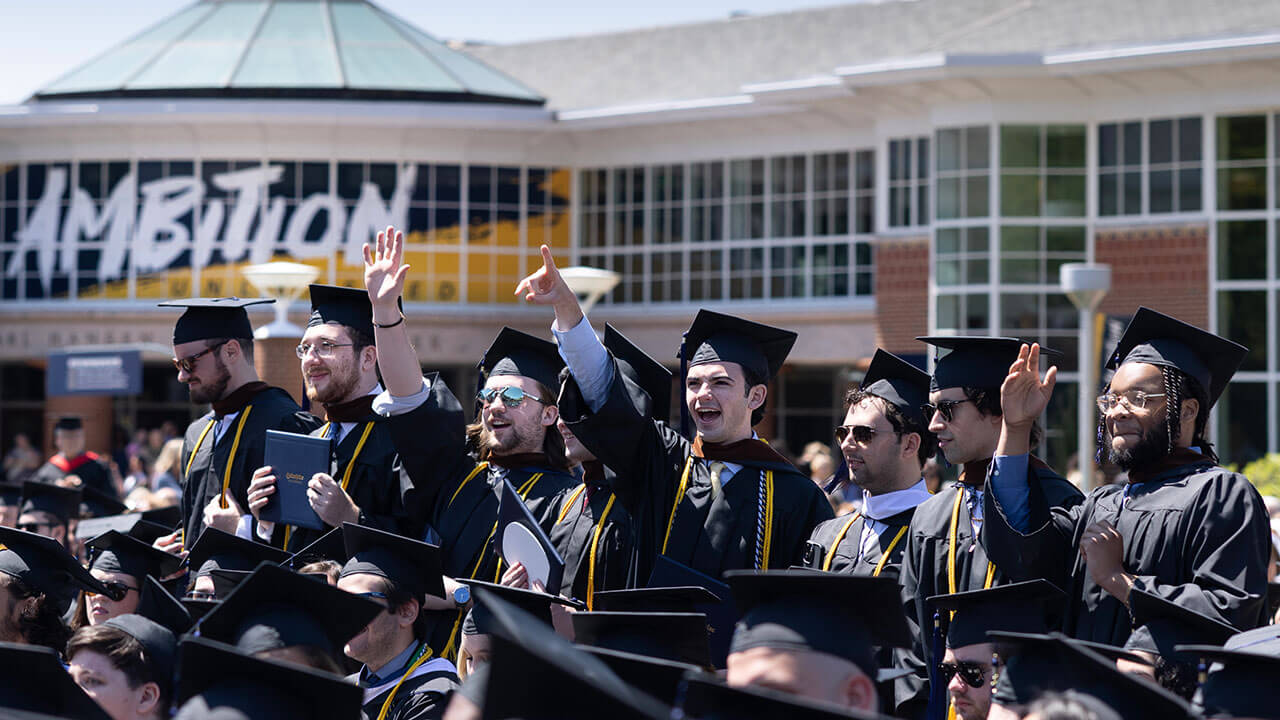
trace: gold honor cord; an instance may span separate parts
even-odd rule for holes
[[[773,470],[765,471],[765,510],[762,520],[764,527],[756,529],[763,531],[762,561],[756,569],[768,569],[773,525],[773,511],[774,483]],[[694,459],[691,454],[686,462],[669,517],[661,553],[666,554],[677,510],[687,491],[692,464]]]
[[[593,610],[593,602],[595,582],[595,574],[597,559],[597,548],[608,516],[615,502],[615,496],[610,494],[602,515],[596,526],[590,548],[588,581],[586,602],[588,611]]]
[[[843,540],[851,526],[861,517],[861,512],[855,512],[849,521],[848,520],[838,533],[831,547],[831,551],[827,555],[823,563],[822,570],[829,571],[835,554],[835,551]]]
[[[957,593],[956,564],[957,531],[959,511],[964,494],[964,486],[957,486],[957,493],[950,520],[948,558],[948,586],[949,594]],[[993,583],[995,567],[993,563],[989,561],[984,582],[983,589],[989,589]],[[949,619],[953,618],[954,610],[947,615]]]
[[[419,651],[419,655],[413,662],[408,669],[396,684],[382,705],[376,720],[385,720],[393,700],[401,686],[420,665],[431,657],[432,653],[431,649],[424,644]]]
[[[209,432],[216,424],[217,420],[210,420],[199,435],[188,461],[184,473],[184,481],[188,477],[196,456],[202,444],[204,439]]]
[[[229,507],[226,496],[230,481],[231,473],[244,425],[253,405],[249,405],[242,411],[235,434],[231,451],[225,471],[219,505],[223,509]],[[205,438],[209,432],[216,424],[218,420],[210,420],[200,434],[189,458],[184,474],[188,477],[196,456]]]
[[[349,486],[353,470],[357,460],[374,426],[373,421],[365,422],[365,427],[352,456],[348,462],[341,481],[341,487],[345,493]],[[293,526],[286,526],[283,549],[287,551],[289,548]],[[326,423],[321,429],[320,437],[325,437],[332,423]]]
[[[879,560],[873,573],[873,577],[877,577],[881,574],[893,551],[905,535],[909,526],[902,526],[896,534]],[[844,538],[850,528],[862,515],[858,511],[840,530],[823,565],[822,570],[829,571],[837,548]]]

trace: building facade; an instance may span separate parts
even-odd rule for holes
[[[767,433],[796,454],[808,440],[828,440],[845,389],[878,345],[924,365],[923,333],[998,334],[1034,339],[1063,352],[1059,388],[1048,412],[1045,456],[1062,468],[1074,449],[1078,315],[1058,287],[1058,266],[1079,260],[1111,263],[1114,287],[1101,311],[1122,317],[1148,304],[1245,343],[1252,351],[1218,409],[1214,438],[1225,461],[1241,462],[1279,448],[1276,247],[1280,8],[1249,1],[1213,9],[1169,0],[1164,23],[1148,24],[1149,3],[1027,3],[1007,9],[976,0],[864,4],[517,45],[449,47],[368,3],[345,0],[294,3],[230,0],[196,3],[54,83],[23,105],[0,110],[0,437],[47,423],[39,362],[51,350],[71,345],[141,344],[146,360],[143,396],[117,399],[106,412],[125,426],[192,413],[167,361],[173,313],[154,306],[169,296],[254,294],[238,271],[247,264],[285,258],[319,267],[321,282],[360,284],[360,245],[388,222],[409,230],[406,311],[423,365],[444,368],[469,393],[474,364],[502,323],[546,336],[549,316],[512,295],[518,278],[537,268],[542,243],[563,263],[615,269],[623,280],[592,312],[674,366],[680,334],[701,306],[795,328],[801,339],[772,393]]]

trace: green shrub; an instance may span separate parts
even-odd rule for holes
[[[1228,466],[1231,470],[1244,474],[1255,486],[1261,495],[1265,496],[1269,495],[1280,497],[1280,454],[1266,454],[1258,459],[1245,465],[1242,469],[1235,465]]]

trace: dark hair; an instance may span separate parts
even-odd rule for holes
[[[252,363],[254,359],[254,341],[252,337],[243,338],[239,337],[226,337],[210,341],[209,347],[213,347],[233,341],[237,342],[245,358],[248,362]]]
[[[563,435],[553,426],[545,429],[541,450],[549,466],[556,470],[565,471],[569,468]],[[467,448],[481,461],[488,461],[492,455],[484,440],[485,429],[478,412],[476,420],[466,427]],[[543,406],[555,406],[557,398],[555,394],[541,382],[534,381],[538,399],[542,401]]]
[[[131,689],[136,689],[148,682],[154,682],[159,689],[158,708],[168,708],[172,683],[164,675],[165,668],[154,668],[144,646],[130,634],[118,628],[107,625],[85,626],[77,631],[66,644],[66,657],[69,662],[79,651],[86,650],[103,655],[111,662],[112,666],[123,673]]]
[[[389,578],[378,576],[381,587],[379,591],[386,595],[388,605],[387,612],[394,612],[410,601],[417,601],[419,610],[412,627],[414,637],[418,640],[425,640],[430,629],[430,619],[424,608],[424,598],[416,597],[398,583]]]
[[[328,579],[331,584],[335,584],[339,578],[342,567],[342,565],[333,560],[323,559],[308,563],[298,568],[297,572],[301,574],[324,574]]]
[[[982,415],[990,417],[1001,417],[1003,413],[1000,403],[1000,388],[981,388],[964,386],[962,390],[966,398],[971,401]],[[1039,445],[1043,436],[1043,431],[1038,418],[1032,422],[1030,434],[1030,447],[1034,449]]]
[[[846,411],[866,399],[878,399],[883,407],[885,416],[900,441],[903,434],[917,434],[921,440],[917,453],[918,462],[923,466],[935,454],[937,447],[937,441],[936,436],[914,419],[908,417],[894,404],[874,394],[858,388],[852,388],[846,392],[844,403]]]
[[[372,346],[376,347],[374,338],[359,329],[352,326],[344,325],[342,327],[347,330],[353,346],[353,351],[358,354],[366,347]]]
[[[4,573],[0,573],[0,586],[7,586],[11,594],[18,600],[34,598],[35,602],[22,610],[18,620],[19,630],[24,640],[30,644],[46,646],[60,652],[64,650],[71,631],[63,621],[62,616],[65,609],[65,604],[60,608],[58,602],[48,594],[36,590],[18,578]]]
[[[1108,720],[1119,715],[1106,712],[1110,710],[1096,700],[1070,690],[1063,693],[1051,691],[1044,693],[1030,704],[1023,715],[1035,714],[1043,720]]]
[[[760,407],[752,410],[750,422],[752,427],[759,424],[763,420],[768,401],[768,390],[769,384],[768,380],[762,379],[746,367],[741,365],[744,378],[745,385],[744,390],[744,397],[749,396],[751,389],[757,385],[764,385],[766,388],[766,393],[765,400]]]

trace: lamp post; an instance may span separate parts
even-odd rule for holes
[[[242,269],[243,276],[263,295],[277,300],[273,308],[276,316],[273,322],[255,330],[255,339],[263,340],[278,337],[301,338],[304,330],[288,321],[289,305],[318,277],[319,269],[309,265],[280,261],[247,266]]]
[[[602,298],[616,287],[622,278],[618,272],[583,266],[574,266],[560,270],[561,276],[572,291],[579,296],[583,313],[588,314],[593,306]]]
[[[1087,492],[1094,487],[1094,457],[1096,439],[1091,431],[1096,425],[1095,393],[1098,382],[1099,365],[1094,341],[1095,311],[1111,288],[1111,269],[1109,265],[1086,263],[1071,263],[1060,266],[1060,283],[1063,291],[1079,311],[1079,340],[1078,461],[1083,489]]]

